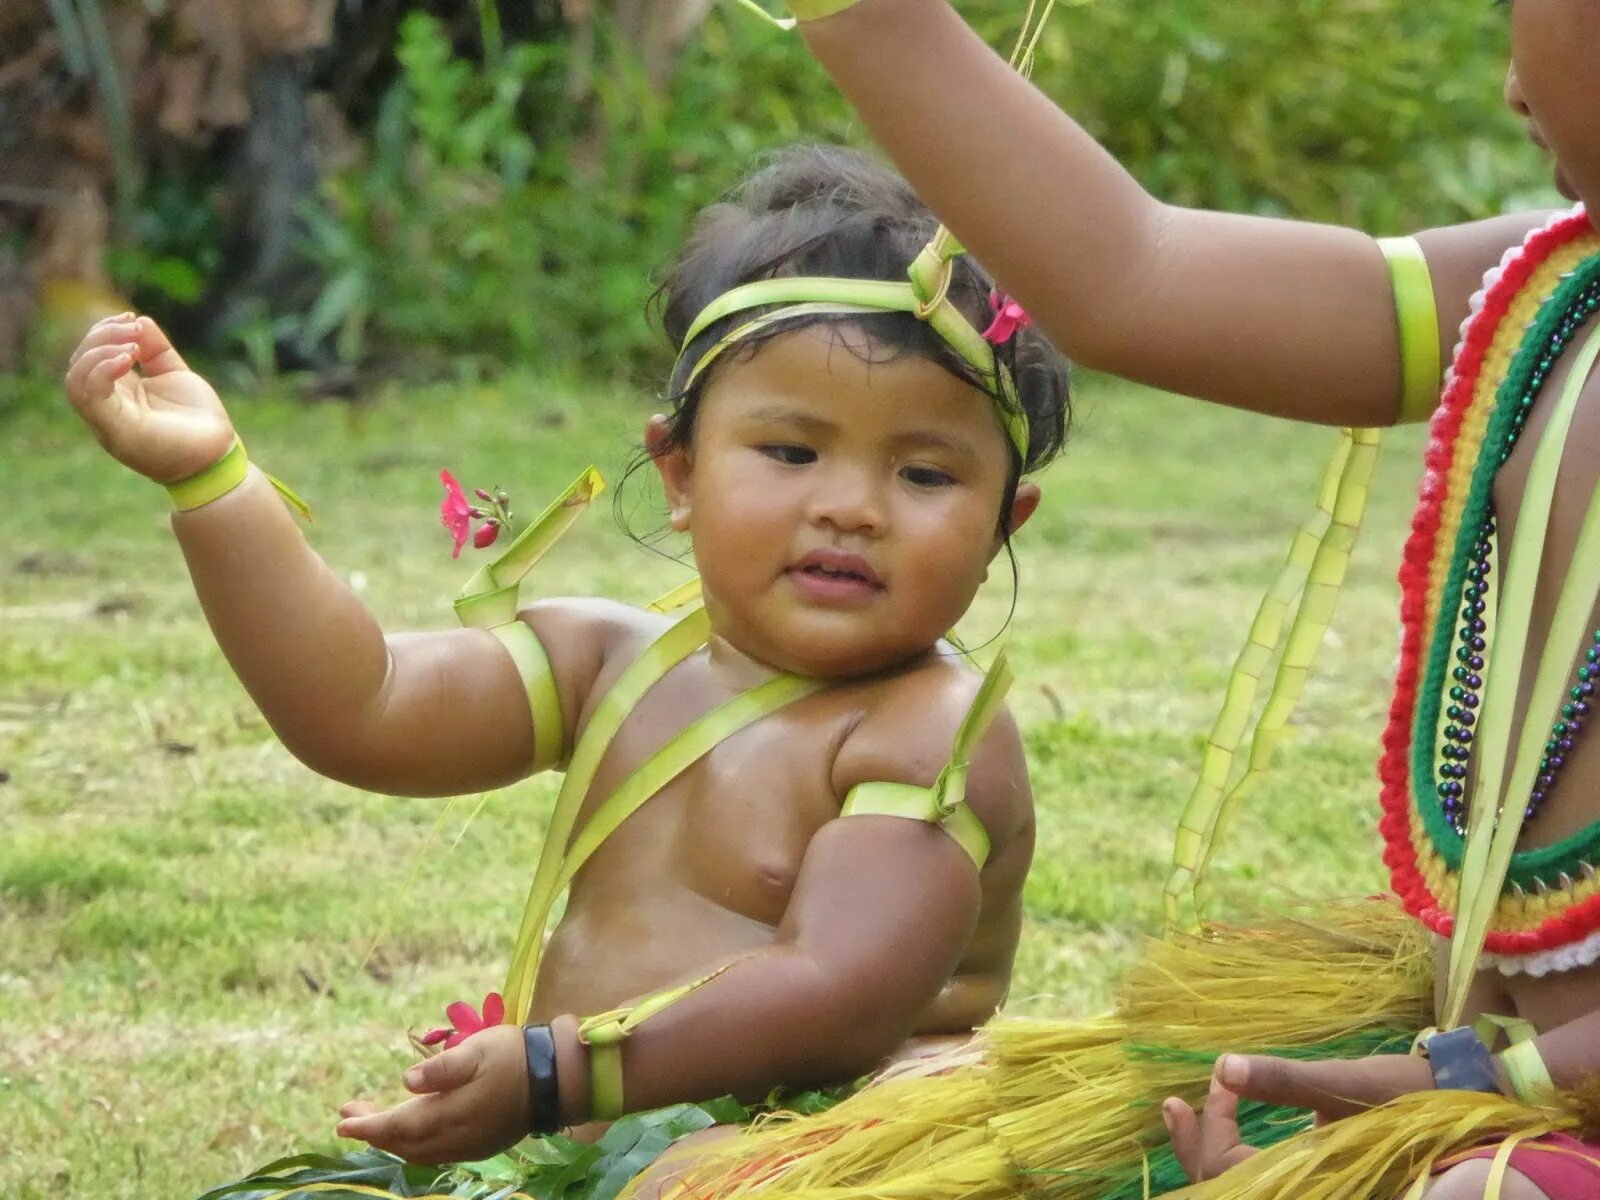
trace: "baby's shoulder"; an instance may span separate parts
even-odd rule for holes
[[[1456,338],[1459,321],[1467,315],[1471,297],[1483,287],[1485,274],[1503,260],[1507,253],[1523,245],[1530,234],[1548,224],[1561,213],[1551,210],[1513,212],[1472,222],[1422,231],[1415,235],[1427,258],[1441,317],[1442,348],[1448,353]]]
[[[539,600],[522,608],[520,618],[534,630],[556,669],[557,675],[571,685],[574,697],[585,696],[595,685],[606,685],[674,623],[672,617],[612,600],[593,597],[560,597]]]
[[[859,731],[868,732],[881,725],[905,734],[949,742],[970,711],[984,682],[984,672],[970,661],[951,652],[930,655],[911,666],[873,681],[865,697]]]
[[[612,649],[624,649],[635,644],[646,645],[657,637],[674,622],[672,617],[621,602],[597,597],[556,597],[533,602],[522,609],[521,618],[532,625],[536,632],[559,637],[581,637]]]
[[[955,656],[937,656],[895,675],[875,682],[863,700],[860,716],[839,750],[834,767],[834,783],[841,797],[862,783],[897,782],[930,787],[952,759],[957,734],[979,696],[984,674]],[[968,778],[968,798],[986,825],[1009,824],[1032,806],[1021,734],[1008,709],[1002,709],[973,749]]]

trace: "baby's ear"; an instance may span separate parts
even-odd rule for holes
[[[1030,520],[1037,510],[1042,498],[1041,488],[1035,483],[1025,481],[1019,483],[1010,511],[1006,514],[1003,529],[1005,535],[1014,535]],[[1003,542],[1003,538],[997,539],[996,553]]]
[[[668,506],[671,527],[677,532],[687,532],[690,527],[690,496],[691,464],[684,447],[675,444],[670,434],[668,418],[658,413],[649,420],[645,433],[645,446],[661,478]]]

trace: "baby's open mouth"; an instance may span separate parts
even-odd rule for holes
[[[881,578],[866,559],[856,554],[831,548],[824,548],[810,553],[789,568],[789,572],[821,581],[832,581],[855,584],[869,589],[880,589],[884,586]]]
[[[810,565],[803,568],[804,573],[817,576],[831,578],[845,578],[858,580],[862,582],[869,582],[864,575],[853,571],[832,569],[821,565]]]

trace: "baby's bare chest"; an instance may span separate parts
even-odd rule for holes
[[[721,741],[654,790],[600,845],[574,883],[573,904],[628,894],[635,903],[653,893],[680,896],[686,891],[742,917],[776,926],[794,890],[808,846],[819,829],[839,816],[839,802],[832,783],[833,762],[850,720],[849,710],[822,693],[754,722]],[[584,803],[578,828],[589,824],[637,771],[649,772],[655,755],[683,729],[685,718],[716,707],[724,698],[692,687],[646,698],[612,741]]]

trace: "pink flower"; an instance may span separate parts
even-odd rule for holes
[[[438,1028],[430,1031],[420,1040],[423,1046],[433,1046],[443,1042],[445,1050],[453,1048],[470,1037],[486,1029],[498,1026],[504,1022],[505,1009],[503,998],[499,993],[491,992],[484,1000],[481,1016],[469,1003],[458,1001],[448,1006],[445,1013],[454,1026],[450,1028]]]
[[[993,322],[982,334],[983,338],[993,344],[1002,345],[1011,340],[1020,331],[1032,327],[1032,319],[1021,304],[999,288],[991,292],[990,300],[991,308],[995,315]]]
[[[440,478],[445,487],[446,495],[440,506],[441,522],[450,532],[454,542],[453,558],[458,558],[470,535],[471,507],[461,486],[448,470],[441,470]]]
[[[497,542],[501,529],[501,524],[496,520],[489,520],[478,529],[472,541],[476,549],[485,549]]]

